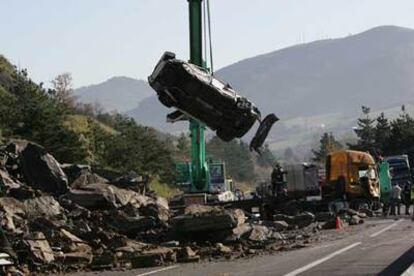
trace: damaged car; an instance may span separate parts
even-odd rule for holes
[[[252,127],[256,121],[261,122],[261,115],[259,109],[250,101],[236,92],[230,85],[221,81],[216,78],[207,70],[196,65],[177,59],[174,53],[169,52],[165,52],[157,64],[153,72],[148,78],[150,86],[157,92],[159,101],[167,107],[174,107],[179,110],[171,113],[167,117],[168,121],[173,122],[179,120],[191,118],[198,120],[203,123],[216,132],[217,136],[222,140],[227,141],[244,136]],[[271,128],[272,124],[267,123],[259,127],[261,137],[254,144],[253,148],[260,147],[264,140],[263,134],[267,135]]]

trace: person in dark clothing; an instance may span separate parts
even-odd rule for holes
[[[410,215],[410,211],[409,213],[411,202],[411,183],[409,182],[407,182],[404,187],[403,192],[403,201],[406,208],[404,209],[406,210],[405,213],[406,215]]]
[[[280,196],[283,194],[284,182],[284,176],[286,173],[279,164],[276,164],[273,170],[271,175],[271,179],[272,187],[271,186],[273,196]]]

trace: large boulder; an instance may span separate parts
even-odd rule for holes
[[[25,208],[27,216],[31,218],[36,217],[52,217],[57,216],[63,213],[63,209],[57,201],[51,196],[42,196],[36,198],[25,200],[24,203]]]
[[[258,242],[267,240],[271,232],[266,226],[260,225],[252,225],[252,230],[248,238],[249,240]]]
[[[158,226],[157,220],[153,217],[133,217],[128,215],[121,211],[117,211],[116,214],[112,214],[107,218],[107,222],[109,225],[117,230],[117,232],[125,234],[136,234],[142,231],[148,230]]]
[[[145,250],[141,252],[135,256],[130,258],[132,268],[139,268],[144,267],[159,266],[170,263],[174,263],[177,261],[176,252],[170,248],[162,247],[156,247],[156,248]]]
[[[193,205],[186,207],[185,214],[173,218],[173,222],[174,228],[177,232],[206,232],[224,230],[230,230],[244,223],[246,218],[243,211],[239,209],[235,209],[227,210],[223,208],[217,207],[198,205]]]
[[[68,178],[68,180],[69,184],[70,184],[82,174],[87,172],[91,173],[91,168],[89,165],[77,164],[69,164],[65,163],[67,164],[61,164],[61,167],[62,169],[65,173]]]
[[[287,222],[289,226],[302,228],[307,226],[313,222],[315,221],[315,215],[309,212],[304,212],[294,216],[290,216],[283,214],[277,214],[273,216],[273,220],[276,221],[282,221]]]
[[[91,184],[102,183],[108,183],[108,180],[94,173],[87,171],[85,171],[81,173],[78,178],[77,178],[70,184],[71,188],[75,188],[76,189],[84,187]]]
[[[301,228],[305,227],[309,225],[313,222],[315,221],[315,215],[312,213],[308,212],[304,212],[299,214],[294,217],[294,224]]]
[[[59,162],[42,147],[34,143],[29,142],[21,152],[20,156],[21,160],[23,174],[27,184],[42,191],[56,195],[65,194],[68,190],[68,180],[65,174],[61,168]]]
[[[127,205],[128,204],[136,208],[147,205],[149,202],[153,202],[154,200],[148,197],[141,195],[136,192],[130,190],[122,189],[116,187],[112,185],[104,183],[96,183],[81,187],[78,189],[72,189],[65,197],[77,204],[86,208],[93,209],[101,209],[114,208],[116,209]]]

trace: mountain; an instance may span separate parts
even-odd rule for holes
[[[309,140],[317,140],[322,131],[337,131],[341,133],[350,133],[356,119],[360,114],[360,105],[370,106],[372,110],[388,110],[403,104],[414,103],[414,30],[393,26],[380,26],[358,34],[336,39],[322,40],[290,47],[240,61],[217,71],[216,76],[228,82],[240,93],[246,96],[255,103],[264,114],[274,111],[281,119],[270,134],[270,141],[274,150],[305,143],[309,147]],[[161,105],[154,96],[147,99],[127,113],[139,121],[169,131],[177,131],[178,127],[165,123],[165,115],[170,111]]]
[[[287,147],[302,148],[310,148],[309,144],[318,140],[322,131],[331,131],[348,137],[360,112],[360,105],[370,106],[373,111],[396,110],[403,104],[414,103],[414,30],[393,26],[380,26],[355,35],[342,38],[322,40],[290,47],[243,60],[218,70],[215,75],[229,83],[241,94],[246,96],[257,105],[264,115],[273,111],[281,119],[272,130],[268,138],[272,149],[282,151]],[[133,117],[140,123],[155,127],[162,130],[176,133],[187,129],[187,123],[173,124],[166,123],[165,115],[173,110],[165,108],[157,99],[154,93],[145,82],[122,77],[118,77],[101,84],[76,90],[82,101],[99,102],[108,109],[117,109]],[[117,97],[112,96],[115,90]]]
[[[75,89],[75,94],[78,98],[79,101],[86,103],[99,103],[105,110],[109,111],[116,110],[120,112],[124,112],[132,109],[138,106],[141,101],[149,96],[153,95],[152,89],[149,86],[145,81],[135,79],[126,77],[113,77],[102,83],[83,87]]]
[[[217,71],[217,75],[229,82],[259,106],[265,112],[274,111],[283,118],[302,116],[308,116],[338,112],[346,114],[352,114],[359,109],[361,104],[368,105],[375,109],[401,104],[414,99],[414,30],[391,26],[381,26],[359,34],[339,39],[324,40],[295,46],[244,60]]]

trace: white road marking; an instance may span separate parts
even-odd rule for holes
[[[151,271],[136,275],[137,276],[142,276],[149,275],[161,272],[172,269],[177,268],[178,268],[178,265],[173,265],[175,266],[171,266],[163,268],[156,270]]]
[[[325,257],[308,264],[291,272],[287,274],[284,275],[287,276],[294,276],[304,272],[328,260],[351,249],[361,244],[361,242],[356,242],[344,248],[334,252],[330,254]]]
[[[394,223],[390,225],[375,233],[369,236],[372,237],[370,238],[375,237],[388,230],[397,225],[400,221],[399,220]]]
[[[400,275],[402,276],[413,276],[414,274],[414,264],[412,264],[408,269],[403,272],[404,273]]]

